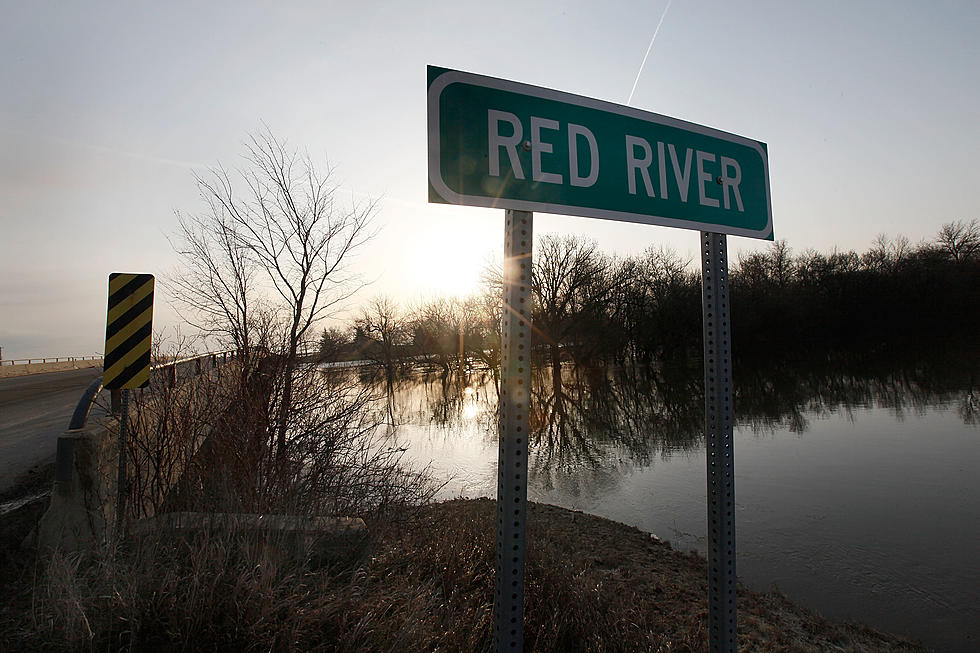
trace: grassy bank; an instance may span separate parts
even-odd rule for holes
[[[341,563],[314,568],[308,561],[285,559],[274,546],[245,546],[229,536],[213,536],[188,544],[169,537],[144,539],[121,549],[86,557],[57,555],[4,565],[5,607],[0,616],[4,650],[53,650],[428,651],[487,651],[491,644],[495,504],[488,500],[459,500],[424,507],[405,525],[384,530],[376,523],[370,554],[358,564]],[[702,651],[706,649],[706,572],[703,558],[678,552],[632,527],[547,505],[531,504],[528,518],[529,540],[526,617],[526,650],[541,651]],[[912,643],[859,626],[831,623],[775,594],[739,590],[739,649],[745,651],[922,651]]]

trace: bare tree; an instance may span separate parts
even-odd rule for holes
[[[952,222],[944,224],[937,236],[938,245],[955,261],[965,260],[980,256],[980,223],[975,219],[969,222],[961,221]]]
[[[906,262],[914,250],[913,246],[907,236],[900,234],[891,242],[891,255],[892,259],[895,264],[902,264]]]
[[[486,334],[481,321],[481,306],[477,298],[440,297],[419,304],[411,313],[410,321],[416,351],[430,357],[442,370],[442,379],[447,378],[454,367],[458,369],[463,367],[463,359],[467,352],[482,360],[482,355]]]
[[[535,303],[532,321],[535,332],[542,336],[550,347],[553,386],[557,397],[561,392],[561,348],[565,345],[580,344],[586,331],[585,325],[603,321],[609,298],[615,282],[609,273],[612,266],[610,259],[600,252],[594,242],[570,236],[560,237],[545,235],[536,245],[532,279],[532,287]]]
[[[412,310],[410,320],[416,352],[433,358],[442,370],[442,377],[446,378],[450,374],[454,355],[458,349],[459,317],[458,302],[453,299],[441,297],[421,303]]]
[[[332,327],[322,331],[318,344],[318,359],[325,362],[332,362],[340,360],[342,355],[346,354],[351,344],[351,333],[347,330],[336,327]]]
[[[184,263],[180,271],[164,280],[164,284],[171,295],[184,321],[200,330],[203,335],[215,338],[225,346],[230,346],[240,352],[245,360],[249,360],[256,338],[255,333],[257,302],[255,283],[256,265],[241,242],[234,226],[223,212],[210,202],[210,213],[200,216],[189,216],[178,213],[179,233],[176,242],[171,241]]]
[[[309,338],[310,329],[362,286],[346,265],[352,254],[373,235],[370,226],[376,203],[343,205],[339,200],[331,169],[318,167],[308,155],[302,155],[266,131],[251,136],[246,145],[246,166],[233,175],[220,166],[197,178],[199,192],[209,206],[206,214],[181,219],[182,241],[178,249],[184,260],[184,271],[172,283],[178,302],[200,315],[198,324],[210,332],[227,334],[237,347],[247,349],[254,344],[252,329],[262,321],[260,311],[282,324],[280,338],[263,343],[282,360],[283,372],[277,419],[277,445],[282,448],[286,446],[288,415],[292,407],[293,378],[299,345]],[[269,290],[262,307],[253,306],[260,290]]]
[[[175,418],[158,429],[164,442],[178,428],[188,431],[201,425],[208,444],[193,456],[176,502],[185,507],[254,512],[343,512],[382,509],[393,502],[411,503],[424,498],[423,477],[403,470],[395,453],[375,451],[369,438],[378,423],[375,394],[346,369],[325,371],[297,363],[302,346],[316,342],[317,324],[361,286],[349,269],[350,256],[372,236],[370,222],[376,205],[342,204],[329,169],[321,171],[312,162],[266,132],[252,137],[247,144],[244,169],[231,173],[219,167],[196,180],[207,210],[192,216],[179,215],[181,227],[174,244],[184,264],[168,283],[178,307],[201,331],[243,351],[238,382],[187,385],[171,395],[180,399],[201,396],[201,402],[175,405]],[[337,349],[347,347],[345,334],[327,330],[325,339]],[[202,407],[191,416],[200,422],[179,421],[191,408]],[[202,394],[204,389],[217,391],[218,397]]]
[[[355,321],[355,326],[371,340],[371,345],[366,352],[372,358],[384,367],[389,387],[394,383],[394,372],[398,355],[398,349],[407,343],[408,335],[408,323],[397,305],[391,298],[381,295],[374,298],[363,308],[360,315]]]
[[[479,346],[474,351],[474,355],[491,370],[496,390],[499,394],[499,375],[501,360],[501,326],[503,307],[502,277],[494,266],[488,266],[484,272],[480,289],[471,300],[472,310],[475,316],[474,329],[479,335]]]
[[[862,265],[865,269],[878,271],[883,270],[888,267],[889,261],[889,239],[887,234],[881,233],[873,241],[871,247],[861,255],[861,261]]]
[[[773,242],[766,252],[740,253],[734,275],[742,284],[759,288],[771,285],[782,287],[786,286],[791,280],[794,273],[794,262],[791,249],[785,239]]]
[[[654,352],[682,351],[684,334],[691,330],[690,320],[694,318],[688,308],[692,293],[699,294],[700,281],[697,273],[691,270],[692,258],[680,256],[673,248],[659,247],[649,247],[626,268],[615,276],[631,280],[628,296],[629,328],[637,354],[647,364]]]
[[[792,251],[786,240],[778,240],[773,243],[766,256],[770,269],[772,278],[778,286],[783,287],[787,285],[792,277],[794,264],[792,255]]]
[[[739,252],[737,262],[731,274],[732,285],[747,288],[764,288],[770,283],[769,270],[769,265],[766,254],[762,252],[753,252],[749,253]]]
[[[891,270],[907,261],[913,250],[911,243],[907,237],[900,234],[893,240],[886,234],[882,233],[875,238],[871,246],[861,257],[861,262],[864,268],[875,271],[887,271]]]

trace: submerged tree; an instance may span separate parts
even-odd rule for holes
[[[373,298],[361,311],[360,315],[355,321],[356,329],[368,339],[369,343],[364,353],[384,368],[389,391],[393,385],[399,352],[408,341],[409,329],[408,322],[395,301],[386,296],[381,295]]]
[[[417,353],[430,357],[441,369],[441,375],[444,380],[449,376],[455,363],[461,354],[460,341],[461,334],[465,328],[467,317],[463,304],[456,298],[440,297],[420,304],[411,311],[410,326],[414,348]]]
[[[649,247],[639,256],[633,259],[633,264],[627,309],[629,316],[629,333],[633,343],[633,350],[639,361],[649,364],[654,357],[685,357],[690,344],[691,334],[700,332],[700,280],[697,272],[691,270],[692,259],[681,257],[673,248]]]
[[[332,362],[340,360],[351,346],[351,333],[347,330],[336,327],[332,327],[323,330],[320,336],[318,346],[318,357],[321,362]]]
[[[612,267],[610,259],[599,250],[595,242],[570,236],[560,237],[545,235],[536,244],[531,287],[534,299],[532,322],[536,334],[544,340],[549,349],[555,395],[560,397],[562,384],[561,369],[561,348],[586,349],[587,339],[609,322],[605,319],[607,304],[616,282],[610,273]]]

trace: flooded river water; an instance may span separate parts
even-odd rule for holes
[[[754,589],[778,588],[798,602],[834,620],[850,619],[915,638],[938,650],[973,651],[980,645],[980,419],[974,362],[961,360],[950,364],[847,362],[815,370],[736,374],[736,425],[735,434],[737,573]],[[579,374],[565,370],[563,386],[555,393],[549,372],[536,379],[528,498],[611,518],[654,533],[682,550],[706,551],[705,470],[700,383],[696,370],[640,372],[618,368]],[[496,484],[496,386],[489,372],[473,371],[462,383],[432,375],[399,381],[389,399],[390,415],[397,426],[388,433],[414,463],[428,465],[437,479],[445,482],[441,498],[494,496]]]

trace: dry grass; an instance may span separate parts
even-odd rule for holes
[[[129,544],[129,548],[87,556],[57,554],[38,561],[35,588],[24,584],[14,608],[3,613],[4,648],[11,650],[90,651],[486,651],[491,645],[494,539],[492,501],[452,501],[424,508],[410,524],[383,532],[376,523],[372,554],[359,563],[314,567],[308,560],[286,558],[277,547],[219,533],[184,543],[166,535]],[[677,552],[636,529],[579,513],[536,504],[530,506],[525,649],[533,651],[702,651],[706,649],[705,568],[702,558]],[[922,651],[912,643],[856,626],[832,624],[776,595],[739,591],[739,644],[742,651]]]

